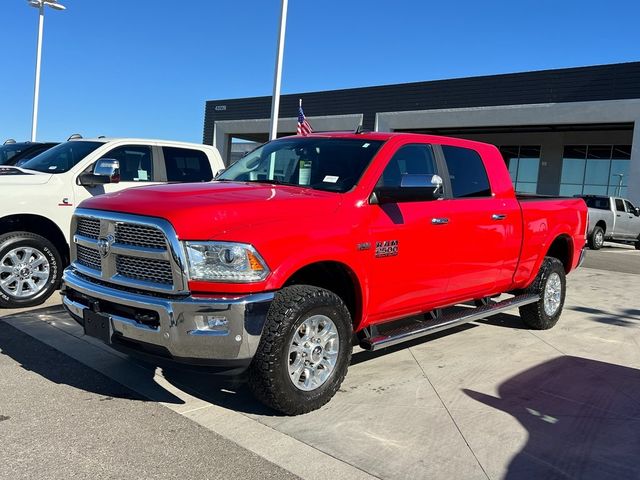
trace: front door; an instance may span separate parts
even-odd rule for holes
[[[428,200],[369,205],[370,213],[370,253],[368,261],[370,300],[368,308],[370,320],[391,319],[427,310],[441,299],[446,290],[447,284],[446,266],[447,262],[446,254],[449,225],[432,223],[434,218],[443,218],[447,216],[445,202],[441,200]],[[390,160],[378,182],[377,187],[400,187],[403,174],[415,174],[427,177],[438,172],[433,150],[429,144],[409,144],[401,147]]]
[[[78,185],[76,187],[76,203],[91,197],[107,193],[111,193],[136,186],[155,184],[160,183],[160,178],[157,166],[154,160],[152,145],[127,145],[117,147],[104,154],[101,158],[105,158],[118,160],[120,167],[120,182],[118,183],[99,185],[89,187]],[[89,172],[93,169],[94,164],[88,167]]]
[[[635,207],[629,200],[624,200],[626,212],[621,212],[621,216],[617,219],[619,223],[621,233],[624,234],[626,238],[633,240],[640,239],[640,215],[639,217]]]

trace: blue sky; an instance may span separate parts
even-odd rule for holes
[[[137,0],[61,0],[68,7],[65,12],[46,10],[38,140],[63,140],[70,134],[151,137],[201,142],[205,100],[271,95],[280,0],[203,0],[199,1]],[[341,88],[640,60],[640,3],[635,0],[598,1],[586,0],[434,1],[290,0],[282,89],[283,93]],[[37,10],[28,6],[26,0],[2,0],[0,15],[0,138],[28,139],[30,134],[37,21]]]

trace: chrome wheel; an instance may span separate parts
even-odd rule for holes
[[[595,245],[599,248],[604,244],[604,234],[600,229],[596,234],[594,240]]]
[[[336,326],[330,318],[324,315],[315,315],[306,319],[295,331],[289,344],[288,366],[289,378],[295,387],[304,391],[311,391],[316,389],[326,382],[333,372],[337,361],[339,349],[339,338]]]
[[[50,274],[50,267],[49,262],[43,253],[36,249],[31,247],[20,247],[10,250],[0,261],[0,289],[5,293],[13,297],[22,299],[35,296],[45,288]]]
[[[551,317],[558,311],[561,303],[562,289],[562,285],[560,277],[555,271],[549,275],[546,283],[544,293],[544,309],[546,314]]]

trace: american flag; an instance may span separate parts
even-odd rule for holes
[[[302,100],[300,100],[298,116],[297,133],[299,135],[306,136],[313,132],[313,130],[311,126],[306,119],[302,107]]]

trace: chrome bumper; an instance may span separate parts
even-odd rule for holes
[[[65,308],[78,323],[84,324],[84,310],[98,311],[108,315],[113,333],[112,342],[114,348],[120,346],[127,350],[138,350],[143,354],[161,357],[185,363],[208,365],[220,365],[249,362],[257,349],[268,310],[275,294],[269,293],[230,296],[200,297],[189,296],[172,298],[145,295],[108,287],[85,279],[70,266],[64,271],[61,291]],[[135,318],[137,312],[148,312],[155,320],[150,324],[145,324]]]

